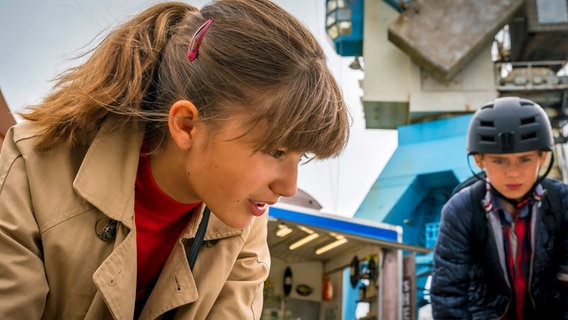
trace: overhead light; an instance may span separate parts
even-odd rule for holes
[[[311,241],[312,241],[320,236],[319,235],[318,233],[313,233],[301,239],[294,243],[289,246],[289,250],[294,250],[301,246],[302,246]]]
[[[316,255],[319,255],[331,250],[348,242],[349,241],[345,238],[342,238],[328,244],[324,246],[319,248],[315,251]]]
[[[299,229],[309,234],[313,234],[314,232],[314,231],[310,229],[300,225],[299,224],[298,229]]]
[[[293,231],[293,230],[284,224],[283,225],[282,223],[278,225],[278,229],[276,232],[276,236],[281,237],[283,237],[287,235]]]

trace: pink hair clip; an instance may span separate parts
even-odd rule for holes
[[[204,24],[199,27],[192,37],[192,38],[189,44],[188,53],[188,58],[191,62],[195,60],[197,57],[199,48],[202,40],[210,25],[213,22],[213,18],[209,18]],[[197,38],[196,40],[196,36],[198,36]]]

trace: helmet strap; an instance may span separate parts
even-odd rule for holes
[[[554,162],[554,152],[550,150],[550,154],[551,158],[550,157],[549,165],[547,169],[543,175],[537,178],[535,185],[539,184],[541,182],[547,177],[551,170],[553,166]]]
[[[485,183],[489,183],[484,173],[482,174],[475,172],[472,168],[470,161],[470,159],[472,155],[471,154],[467,156],[467,160],[468,166],[470,170],[473,175],[474,176],[478,179],[484,181]]]
[[[521,201],[509,198],[500,193],[496,188],[491,185],[491,189],[494,194],[500,198],[506,201],[512,205],[516,208],[519,208],[524,204],[528,202],[535,189],[538,184],[538,179],[535,183],[527,193],[523,196]]]

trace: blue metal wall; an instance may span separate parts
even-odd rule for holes
[[[398,147],[355,213],[354,217],[403,226],[403,243],[427,247],[433,247],[437,233],[436,227],[439,220],[442,207],[457,184],[471,176],[465,149],[467,129],[472,115],[466,115],[455,117],[398,127]],[[424,303],[422,289],[431,270],[432,253],[424,255],[417,255],[417,288],[419,306]]]

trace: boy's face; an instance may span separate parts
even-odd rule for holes
[[[540,168],[546,163],[547,152],[533,151],[508,154],[478,154],[473,156],[478,167],[485,170],[488,178],[494,188],[506,197],[511,199],[520,200],[532,187],[538,176]]]

